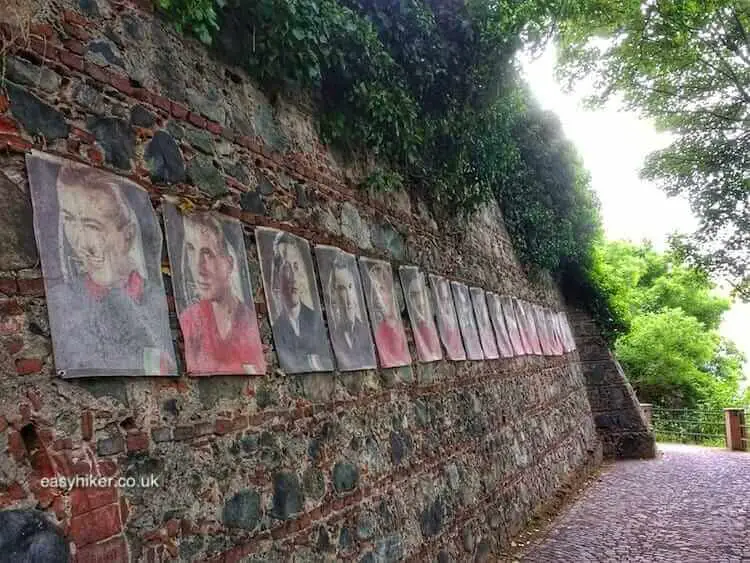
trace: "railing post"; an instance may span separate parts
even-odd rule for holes
[[[746,450],[744,409],[740,408],[724,408],[725,420],[725,429],[726,445],[729,450]]]
[[[649,403],[639,403],[642,410],[648,426],[651,427],[652,425],[653,409],[653,405]]]

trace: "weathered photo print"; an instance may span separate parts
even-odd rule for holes
[[[259,226],[255,232],[263,282],[276,350],[282,369],[288,373],[333,371],[333,359],[322,314],[320,301],[309,243],[304,239],[283,231]]]
[[[510,339],[513,350],[515,355],[525,355],[525,349],[523,343],[519,325],[516,316],[512,299],[508,296],[502,296],[500,299],[501,303],[501,307]]]
[[[324,302],[326,307],[329,332],[338,369],[342,371],[372,369],[377,367],[375,352],[365,305],[360,275],[355,256],[335,247],[322,245],[317,245],[314,250],[322,285]]]
[[[529,324],[527,323],[523,313],[523,309],[520,300],[515,298],[511,298],[512,305],[518,326],[522,345],[526,355],[534,355],[534,350],[531,341],[531,337]]]
[[[538,305],[534,305],[533,310],[540,340],[541,347],[544,355],[553,355],[554,353],[551,338],[550,329],[548,325],[548,321],[544,313],[544,309]]]
[[[504,358],[510,358],[514,356],[514,352],[502,310],[500,298],[497,294],[488,292],[486,295],[487,304],[491,321],[494,329],[499,353]]]
[[[411,357],[409,352],[400,312],[397,304],[392,269],[388,262],[360,257],[359,262],[366,299],[369,308],[371,324],[375,339],[375,343],[382,367],[396,367],[411,364]]]
[[[515,302],[517,315],[522,331],[522,335],[526,336],[530,349],[527,353],[537,355],[542,355],[542,349],[534,316],[532,310],[533,304],[524,301],[518,300]]]
[[[479,336],[485,357],[489,359],[497,359],[499,355],[493,330],[490,319],[484,290],[476,287],[472,287],[469,289],[476,319]]]
[[[478,360],[485,359],[480,342],[473,310],[473,307],[467,286],[459,282],[451,281],[451,286],[453,294],[457,317],[468,360]]]
[[[424,274],[415,266],[400,266],[399,273],[409,315],[419,360],[423,362],[429,362],[442,359],[442,351],[436,326],[430,297],[426,286]]]
[[[549,309],[545,309],[546,314],[548,321],[548,325],[550,329],[553,353],[555,355],[562,355],[564,352],[564,347],[555,312]]]
[[[26,158],[34,213],[34,227],[44,275],[56,370],[63,377],[122,375],[176,375],[176,366],[161,268],[162,233],[147,192],[134,183],[105,171],[35,151]]]
[[[429,276],[431,288],[436,305],[436,309],[439,333],[448,358],[451,360],[466,360],[466,353],[464,349],[459,328],[450,287],[449,283],[445,278],[431,274]]]
[[[176,205],[166,200],[163,205],[165,229],[177,313],[184,338],[187,372],[194,375],[265,374],[266,366],[258,326],[250,281],[242,227],[237,220],[220,216],[211,212],[198,212],[182,214]]]

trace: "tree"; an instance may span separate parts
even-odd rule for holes
[[[741,377],[744,357],[734,344],[717,333],[722,314],[729,309],[730,303],[728,299],[715,295],[713,284],[705,271],[685,265],[679,253],[655,251],[648,242],[638,245],[621,241],[602,243],[597,249],[599,264],[597,271],[603,287],[609,292],[613,308],[621,313],[629,328],[618,339],[615,346],[617,356],[642,400],[670,408],[693,408],[702,404],[715,409],[731,405],[737,398],[738,384]]]
[[[730,403],[737,389],[736,375],[720,380],[708,368],[715,360],[721,341],[716,331],[706,331],[701,322],[679,309],[667,308],[658,312],[641,314],[633,318],[630,331],[616,342],[616,353],[641,401],[653,403],[668,408],[695,408],[700,404],[709,403],[720,409]]]
[[[675,138],[670,146],[649,156],[642,173],[646,178],[654,180],[670,195],[685,194],[701,222],[698,232],[682,244],[696,262],[732,281],[739,295],[750,299],[750,72],[750,2],[745,0],[593,0],[576,4],[559,27],[560,72],[571,83],[584,77],[594,77],[596,93],[590,101],[599,105],[614,96],[620,97],[627,107],[655,120],[658,127],[672,132]]]

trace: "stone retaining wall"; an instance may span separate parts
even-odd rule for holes
[[[278,369],[260,277],[253,228],[262,225],[285,229],[316,243],[332,244],[353,253],[409,264],[490,290],[562,309],[556,288],[530,284],[517,261],[497,207],[488,208],[465,222],[444,218],[409,193],[371,194],[354,186],[366,167],[339,159],[318,141],[308,107],[279,97],[271,104],[241,70],[218,63],[201,44],[175,36],[151,13],[125,1],[63,0],[45,6],[27,29],[17,20],[3,27],[4,37],[16,39],[5,61],[6,79],[0,96],[0,288],[0,508],[38,506],[55,516],[71,539],[78,561],[267,560],[349,559],[374,561],[484,558],[503,549],[537,507],[582,470],[597,466],[601,452],[576,352],[562,357],[525,357],[478,362],[440,362],[361,372],[290,376]],[[243,223],[261,335],[269,365],[266,375],[201,378],[106,378],[65,381],[56,378],[23,156],[31,147],[112,170],[147,188],[158,211],[162,194],[176,195],[239,219]],[[40,486],[42,477],[88,475],[158,478],[158,487],[59,490]],[[178,350],[183,348],[175,318],[171,319]],[[169,266],[164,260],[165,281],[169,289]]]

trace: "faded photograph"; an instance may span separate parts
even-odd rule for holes
[[[471,287],[469,290],[474,311],[481,345],[484,352],[484,356],[489,359],[497,359],[499,355],[492,326],[489,316],[485,293],[481,288]]]
[[[237,220],[219,216],[211,212],[198,212],[183,215],[176,205],[165,200],[163,206],[165,229],[177,312],[184,339],[187,372],[192,375],[265,374],[266,367],[253,300],[242,227]]]
[[[429,362],[439,360],[443,357],[431,302],[426,285],[424,274],[415,266],[400,266],[399,273],[409,315],[419,360],[423,362]]]
[[[576,347],[575,342],[574,336],[571,329],[566,312],[563,311],[559,313],[561,325],[565,339],[566,347],[565,351],[570,352],[574,351]]]
[[[496,294],[487,291],[486,299],[490,317],[495,333],[498,350],[502,358],[510,358],[514,356],[514,352],[502,310],[500,297]]]
[[[542,355],[542,349],[534,315],[532,311],[533,304],[517,299],[516,304],[517,317],[522,328],[523,326],[522,334],[525,334],[532,350],[527,353],[537,355]]]
[[[534,355],[534,349],[532,345],[532,336],[530,332],[530,326],[525,317],[521,301],[515,298],[511,298],[513,309],[517,322],[521,338],[521,342],[526,354],[529,355]]]
[[[484,359],[484,355],[481,346],[474,316],[473,307],[467,286],[459,282],[451,281],[451,286],[453,294],[457,317],[468,360],[479,360]]]
[[[407,365],[411,363],[411,358],[408,347],[399,309],[397,305],[392,270],[388,262],[360,257],[359,261],[363,284],[370,315],[371,324],[375,339],[375,343],[382,367],[394,367]]]
[[[553,350],[550,332],[547,319],[544,313],[544,309],[538,305],[534,305],[532,308],[534,314],[540,340],[541,347],[544,355],[553,355],[554,351]]]
[[[176,375],[176,366],[164,286],[161,271],[162,234],[147,192],[128,180],[92,167],[34,151],[26,157],[34,214],[34,226],[44,277],[56,369],[62,377],[76,377],[118,375]]]
[[[304,239],[283,231],[259,226],[255,232],[263,282],[275,346],[281,368],[288,373],[333,371],[333,359],[323,318],[309,243]]]
[[[374,347],[364,301],[361,279],[355,256],[335,247],[319,245],[314,248],[323,290],[323,296],[327,314],[329,332],[338,369],[343,371],[369,369],[377,368]]]
[[[515,355],[525,355],[525,349],[523,343],[519,325],[514,309],[513,300],[508,296],[502,296],[500,299],[501,307],[510,339],[513,350]]]
[[[446,350],[447,357],[451,360],[466,360],[466,356],[456,316],[452,294],[448,280],[440,276],[429,274],[431,288],[436,305],[436,309],[439,333],[442,343]]]
[[[548,325],[550,329],[553,353],[555,355],[562,355],[564,352],[564,348],[561,334],[559,330],[559,326],[557,322],[556,313],[549,309],[545,309],[546,314],[548,321]]]

